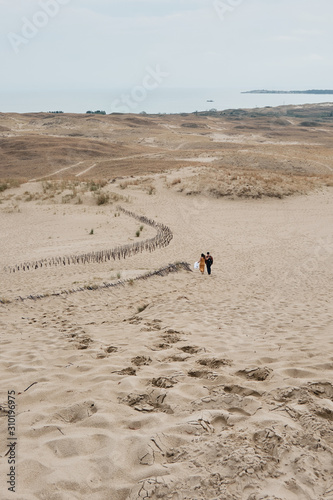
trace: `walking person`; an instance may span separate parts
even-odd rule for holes
[[[211,267],[213,263],[213,257],[211,256],[209,252],[207,252],[207,254],[205,258],[205,261],[207,269],[208,275],[211,275]]]
[[[202,252],[199,262],[199,267],[201,274],[204,274],[205,267],[206,261],[205,255]]]

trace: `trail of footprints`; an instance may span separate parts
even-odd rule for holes
[[[118,403],[129,407],[135,412],[147,413],[160,412],[175,415],[177,422],[175,426],[151,436],[141,454],[137,458],[138,464],[148,467],[158,464],[166,467],[170,464],[179,465],[185,472],[179,476],[170,469],[169,475],[149,478],[145,472],[145,478],[136,485],[128,496],[128,500],[170,498],[179,493],[184,498],[195,490],[197,498],[208,499],[222,498],[256,500],[266,498],[261,493],[264,482],[283,479],[283,488],[302,499],[312,496],[318,482],[324,487],[320,500],[332,500],[333,485],[331,480],[333,469],[329,462],[333,457],[333,384],[326,381],[305,384],[297,387],[286,387],[265,392],[261,383],[275,376],[272,370],[264,366],[236,371],[231,360],[212,356],[206,353],[205,349],[191,344],[186,333],[169,328],[159,320],[148,321],[137,315],[124,321],[139,328],[141,332],[156,333],[146,347],[144,353],[131,357],[129,365],[112,373],[120,377],[137,376],[140,370],[154,371],[155,378],[141,377],[145,388],[118,397]],[[73,348],[89,352],[92,346],[97,359],[110,359],[110,367],[121,349],[115,345],[100,345],[96,354],[96,344],[79,325],[74,327],[64,318],[60,326]],[[99,409],[93,401],[85,401],[71,407],[60,409],[53,419],[71,424],[89,417]],[[197,379],[197,387],[205,387],[207,395],[191,400],[184,400],[180,406],[175,405],[169,391],[184,382],[190,383],[190,379]],[[175,371],[172,375],[163,373],[164,367],[171,362],[175,362]],[[261,410],[271,415],[271,421],[256,419]],[[287,480],[283,468],[287,463],[292,471],[292,477]],[[238,377],[239,383],[228,384],[227,380],[230,375]],[[321,463],[327,463],[327,469],[321,470]]]

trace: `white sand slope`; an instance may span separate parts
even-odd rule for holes
[[[0,405],[0,498],[26,500],[131,500],[143,499],[310,500],[333,500],[333,195],[332,190],[282,200],[232,201],[189,197],[165,188],[160,176],[155,178],[156,194],[150,195],[133,187],[126,208],[167,225],[173,231],[173,239],[168,247],[119,261],[97,264],[47,268],[26,272],[0,274],[4,304],[0,305],[1,337],[0,368],[1,380]],[[87,251],[93,246],[102,249],[135,241],[137,223],[127,216],[114,217],[115,207],[50,206],[30,203],[11,213],[0,204],[2,266],[45,256]],[[135,281],[113,288],[35,300],[15,300],[20,296],[64,290],[93,283],[130,278],[181,259],[192,264],[207,249],[215,257],[211,276],[186,271],[142,281]],[[16,390],[18,454],[16,494],[7,491],[7,390]],[[139,238],[153,237],[157,231],[145,226]],[[92,236],[86,233],[99,226]]]

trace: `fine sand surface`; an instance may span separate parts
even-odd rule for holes
[[[326,175],[332,166],[327,137],[319,162],[326,166],[324,181],[312,184],[315,173],[315,146],[303,151],[311,176],[296,178],[300,193],[285,197],[279,194],[288,191],[285,178],[276,179],[277,167],[261,187],[271,194],[258,199],[247,197],[262,170],[249,180],[236,175],[238,183],[228,197],[216,196],[209,183],[218,182],[219,171],[210,164],[217,151],[188,151],[189,164],[151,172],[152,158],[145,173],[112,178],[99,190],[109,202],[96,205],[97,195],[85,185],[32,180],[62,169],[61,163],[54,164],[46,174],[40,166],[28,182],[0,193],[0,343],[0,500],[333,500],[333,190]],[[174,235],[169,244],[113,261],[69,264],[66,257],[110,250],[154,239],[164,224]],[[7,475],[10,471],[8,391],[15,391],[15,493],[8,491]],[[193,269],[194,261],[209,250],[214,258],[211,277]],[[273,149],[260,141],[247,158],[290,153],[288,148]],[[191,264],[188,271],[185,266],[142,279],[136,278],[179,261]],[[223,186],[234,182],[227,172]],[[148,218],[139,220],[120,209]],[[246,164],[246,152],[240,148],[239,155]],[[291,142],[300,140],[297,134],[288,138]],[[25,118],[15,117],[21,128]],[[1,123],[14,121],[6,115]],[[81,171],[90,166],[80,164]]]
[[[11,273],[2,270],[1,341],[1,498],[64,500],[71,499],[117,500],[149,498],[192,499],[333,499],[333,309],[332,305],[333,271],[333,193],[331,188],[281,200],[218,200],[201,197],[190,198],[171,190],[156,175],[154,195],[129,187],[131,202],[125,207],[169,226],[174,238],[167,247],[114,262],[54,267]],[[130,243],[139,224],[125,214],[115,217],[116,206],[53,206],[32,202],[20,205],[20,212],[6,212],[6,202],[1,207],[1,266],[51,254],[63,255]],[[20,301],[17,297],[69,289],[92,282],[98,285],[116,278],[118,271],[126,279],[181,259],[192,263],[207,249],[214,255],[213,276],[184,271],[101,290],[87,290],[57,297]],[[16,390],[18,452],[17,493],[6,493],[7,409],[7,390]],[[139,238],[153,237],[157,231],[146,225]],[[89,228],[95,228],[94,235],[87,235]]]

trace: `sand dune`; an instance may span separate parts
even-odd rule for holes
[[[50,176],[54,178],[72,178],[76,176],[94,179],[112,179],[116,177],[153,173],[185,167],[189,165],[197,166],[201,158],[203,164],[214,157],[212,165],[220,169],[258,168],[264,170],[294,173],[331,174],[333,170],[332,157],[332,105],[290,106],[250,110],[236,110],[176,115],[111,115],[101,116],[41,113],[31,114],[0,114],[0,179],[8,177],[34,179]]]
[[[140,499],[333,500],[333,300],[333,188],[318,187],[306,195],[260,199],[219,199],[203,194],[188,196],[173,182],[181,176],[182,183],[203,171],[201,165],[152,175],[119,179],[104,186],[103,191],[125,197],[101,206],[94,206],[91,192],[80,204],[60,202],[64,194],[24,201],[24,191],[44,195],[42,182],[34,182],[4,191],[0,208],[1,349],[0,354],[1,385],[0,400],[0,498],[26,500],[136,500]],[[113,261],[41,268],[11,273],[3,268],[26,260],[107,249],[154,237],[157,229],[146,225],[136,237],[140,222],[119,212],[118,205],[169,227],[174,236],[167,246]],[[8,391],[14,391],[16,398],[17,475],[15,493],[7,491],[8,457]],[[125,280],[121,286],[21,301],[17,298],[118,281]],[[191,269],[138,281],[133,278],[176,261],[190,262]],[[211,277],[193,270],[193,264],[207,249],[215,256]],[[145,186],[152,184],[154,188],[150,195]]]

